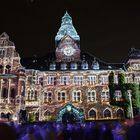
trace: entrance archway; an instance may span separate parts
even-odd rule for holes
[[[63,108],[62,107],[58,113],[57,120],[57,122],[70,123],[79,122],[83,122],[84,120],[84,114],[83,110],[79,109],[75,107],[71,104],[69,104],[65,105]]]
[[[65,123],[73,123],[77,121],[78,121],[76,116],[72,113],[67,111],[67,112],[64,113],[62,117],[62,122]]]

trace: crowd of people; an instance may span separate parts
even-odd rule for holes
[[[69,124],[71,123],[64,124],[60,123],[48,122],[41,122],[26,124],[22,125],[20,124],[16,124],[12,122],[7,123],[0,123],[0,139],[3,140],[139,140],[140,138],[140,121],[138,116],[136,119],[132,119],[117,121],[96,121],[81,123],[77,123]]]

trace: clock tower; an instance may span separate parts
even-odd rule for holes
[[[75,29],[72,22],[72,19],[68,13],[66,12],[64,16],[62,18],[61,27],[60,27],[58,32],[55,38],[56,50],[55,55],[56,53],[56,61],[59,62],[63,62],[80,61],[80,38]]]

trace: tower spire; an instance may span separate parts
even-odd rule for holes
[[[66,35],[68,35],[74,39],[75,40],[80,41],[80,38],[75,29],[72,22],[72,19],[68,12],[67,13],[67,10],[62,18],[61,23],[61,27],[60,27],[58,32],[57,33],[56,38],[55,36],[55,41],[58,41],[62,39],[60,38],[62,38]]]

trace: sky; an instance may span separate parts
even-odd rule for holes
[[[132,47],[140,49],[140,6],[137,2],[133,1],[108,1],[98,0],[95,2],[92,0],[50,0],[52,1],[46,0],[1,0],[0,5],[0,33],[5,32],[10,36],[10,40],[14,42],[17,50],[21,57],[29,57],[34,55],[41,56],[45,55],[49,52],[55,51],[55,36],[61,24],[61,19],[65,12],[67,10],[73,20],[73,24],[77,31],[80,36],[80,47],[83,52],[89,52],[106,62],[117,63],[122,62],[127,56],[129,52]]]

